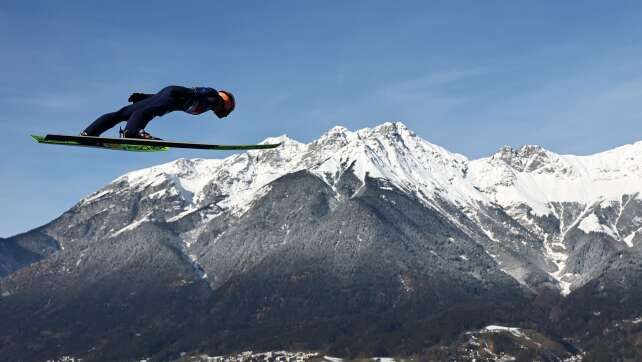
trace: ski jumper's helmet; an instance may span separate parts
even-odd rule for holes
[[[213,110],[216,115],[220,118],[222,118],[228,116],[235,108],[235,99],[231,92],[224,90],[219,90],[219,92],[223,93],[227,96],[230,101],[231,105],[229,109],[225,107],[225,103],[221,98],[221,103],[216,106],[215,106]]]

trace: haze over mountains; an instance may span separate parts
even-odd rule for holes
[[[504,147],[490,157],[471,160],[423,140],[401,123],[386,123],[374,128],[351,131],[337,126],[307,145],[283,136],[263,141],[284,143],[278,149],[243,153],[223,159],[184,159],[122,175],[48,224],[0,242],[0,355],[16,355],[26,360],[71,354],[91,359],[118,359],[151,356],[163,359],[182,351],[200,350],[224,353],[248,347],[255,349],[297,347],[329,351],[345,356],[402,355],[427,352],[435,346],[456,341],[463,332],[495,323],[532,328],[559,342],[587,350],[595,349],[606,325],[640,316],[642,305],[642,141],[590,156],[559,155],[538,146]],[[617,346],[603,353],[638,353],[634,347]]]

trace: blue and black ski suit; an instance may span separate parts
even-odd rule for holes
[[[219,103],[223,102],[215,89],[204,87],[189,88],[180,86],[169,86],[154,94],[135,93],[129,99],[134,103],[126,106],[115,112],[108,113],[101,116],[85,129],[84,133],[89,136],[97,136],[121,122],[127,121],[126,130],[127,134],[135,134],[142,130],[155,117],[174,111],[183,111],[194,115],[203,113],[212,109],[211,99]]]

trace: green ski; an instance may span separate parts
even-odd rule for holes
[[[270,149],[278,147],[281,144],[239,145],[226,145],[206,144],[179,142],[160,140],[152,140],[128,138],[110,138],[86,136],[53,135],[49,134],[45,136],[31,135],[35,140],[40,143],[73,146],[93,147],[106,149],[127,151],[144,152],[149,152],[166,151],[172,148],[200,149],[209,150],[251,150]]]

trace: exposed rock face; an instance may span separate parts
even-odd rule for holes
[[[18,235],[8,239],[4,239],[0,238],[0,278],[5,276],[19,269],[45,257],[56,251],[60,248],[55,239],[52,238],[40,228],[27,233]]]
[[[278,149],[240,154],[222,160],[186,159],[126,174],[90,196],[47,225],[12,238],[0,240],[0,355],[22,356],[26,359],[52,358],[64,352],[92,359],[120,359],[154,355],[162,360],[181,350],[229,351],[250,346],[257,349],[303,345],[347,354],[408,353],[427,349],[430,344],[491,323],[523,324],[568,337],[589,320],[577,303],[601,309],[600,320],[628,317],[641,307],[637,294],[642,246],[642,142],[590,156],[561,156],[537,146],[505,147],[491,157],[472,161],[422,140],[400,123],[390,123],[353,132],[337,126],[309,145],[282,136],[265,142],[284,142]],[[574,326],[565,334],[556,329],[562,324]],[[626,299],[625,308],[613,307]]]

